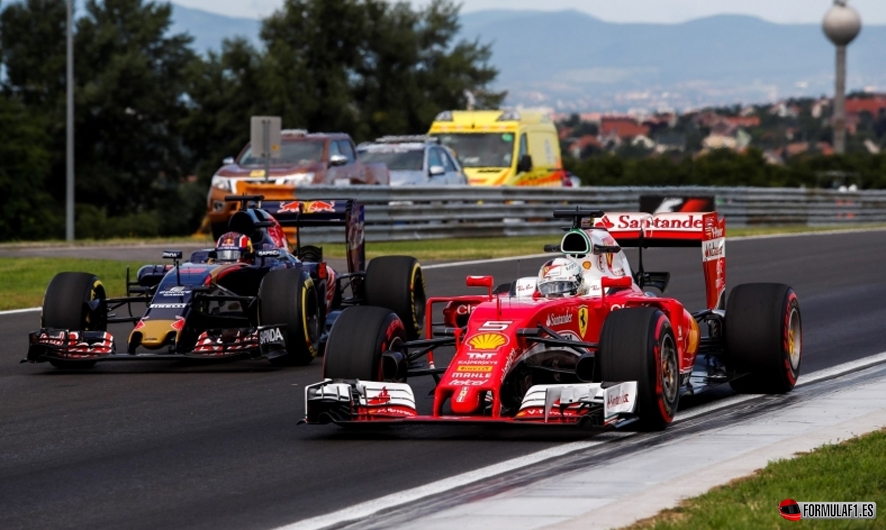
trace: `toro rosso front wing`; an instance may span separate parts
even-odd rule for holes
[[[436,415],[419,415],[414,394],[409,384],[352,380],[328,380],[307,386],[305,390],[306,416],[304,422],[310,424],[334,423],[338,424],[425,423],[487,423],[494,422],[529,425],[562,425],[604,427],[621,427],[636,420],[635,410],[637,382],[556,384],[532,386],[524,397],[518,412],[513,417]]]
[[[149,360],[195,359],[274,358],[286,354],[284,339],[285,324],[260,326],[255,328],[211,329],[201,333],[191,351],[174,353],[175,345],[170,345],[170,353],[165,354],[148,352],[130,353],[117,353],[114,337],[106,331],[80,331],[42,328],[29,334],[29,345],[27,357],[20,362],[43,362],[53,360],[72,361]]]

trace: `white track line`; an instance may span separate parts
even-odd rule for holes
[[[0,316],[17,314],[31,312],[39,311],[42,309],[39,307],[28,308],[11,310],[0,311]]]
[[[384,510],[407,504],[432,495],[436,495],[496,475],[513,471],[517,469],[605,443],[602,441],[572,442],[571,443],[537,452],[441,480],[425,485],[364,502],[332,513],[303,520],[275,530],[319,530],[327,527],[354,522]],[[868,357],[814,372],[802,377],[797,386],[807,385],[886,362],[886,351]],[[757,398],[759,395],[738,395],[709,405],[698,407],[677,416],[676,420],[681,421],[736,404]]]
[[[801,375],[796,386],[799,387],[873,366],[881,363],[886,362],[886,351],[857,360],[813,372],[807,375]],[[688,411],[676,414],[675,421],[683,421],[704,414],[725,408],[757,398],[760,395],[737,395],[708,404],[693,408]]]
[[[545,253],[541,254],[537,254],[518,256],[485,259],[446,263],[427,265],[423,265],[421,269],[434,269],[466,266],[470,265],[505,262],[515,262],[519,260],[532,259],[548,257],[553,255],[549,253]]]
[[[303,520],[277,529],[278,530],[316,530],[335,525],[356,521],[381,511],[413,502],[426,497],[438,494],[497,475],[509,472],[547,460],[602,444],[602,441],[590,441],[586,442],[575,442],[537,452],[441,480],[422,486],[358,504],[332,513]]]

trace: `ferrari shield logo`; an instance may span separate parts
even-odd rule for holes
[[[588,325],[588,317],[589,315],[587,306],[580,306],[578,313],[579,333],[583,341],[584,339]]]

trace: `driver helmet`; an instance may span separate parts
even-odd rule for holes
[[[564,258],[556,258],[545,263],[540,269],[537,282],[537,290],[542,296],[549,297],[561,297],[578,295],[582,290],[583,279],[580,267],[570,259]]]
[[[254,250],[250,238],[242,234],[235,232],[227,232],[218,239],[216,246],[216,261],[220,263],[233,263],[240,262],[251,263],[254,258]]]

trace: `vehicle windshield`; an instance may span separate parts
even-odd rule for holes
[[[271,166],[290,165],[303,165],[313,163],[319,163],[323,161],[324,140],[307,140],[285,141],[281,141],[281,154],[280,158],[271,160]],[[249,145],[240,160],[238,165],[245,166],[264,166],[264,161],[258,152],[254,157],[251,145]]]
[[[424,150],[376,150],[360,151],[359,156],[360,160],[365,163],[383,163],[387,166],[389,170],[423,170]]]
[[[437,135],[443,144],[453,150],[462,166],[467,168],[482,167],[511,167],[514,147],[514,133],[461,133],[459,134],[445,134]]]

